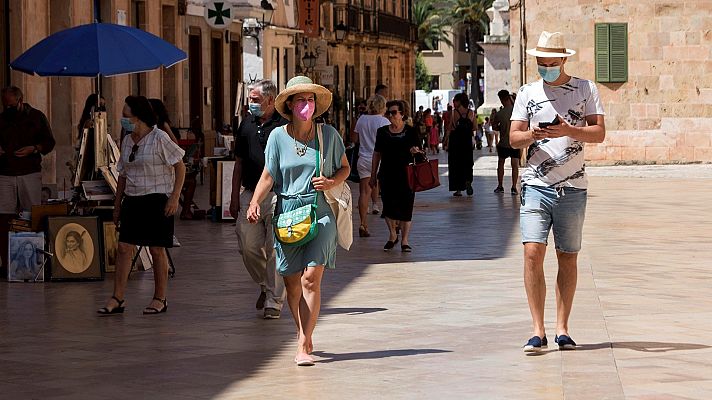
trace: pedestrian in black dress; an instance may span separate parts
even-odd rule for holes
[[[454,191],[453,196],[462,196],[462,191],[465,190],[469,196],[473,195],[472,180],[473,182],[473,167],[474,163],[473,152],[473,138],[476,125],[475,120],[476,117],[474,112],[468,108],[469,101],[465,93],[459,93],[454,97],[453,102],[454,107],[447,130],[445,142],[447,143],[449,172],[449,191]]]
[[[383,205],[382,216],[386,221],[389,231],[389,238],[384,247],[385,251],[391,250],[399,240],[395,227],[399,225],[402,236],[400,249],[404,252],[410,252],[409,238],[415,193],[409,187],[406,169],[407,165],[413,161],[413,156],[418,153],[424,153],[420,147],[416,128],[406,125],[407,116],[405,112],[406,107],[403,101],[397,100],[387,102],[386,115],[391,124],[378,129],[372,161],[372,171],[369,185],[375,187],[378,179],[380,186]]]

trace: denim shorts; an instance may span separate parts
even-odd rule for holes
[[[553,226],[554,239],[556,250],[566,253],[576,253],[581,250],[582,232],[587,200],[587,190],[569,187],[559,188],[532,186],[523,186],[521,192],[520,225],[522,237],[522,243],[540,243],[547,244],[550,230]]]

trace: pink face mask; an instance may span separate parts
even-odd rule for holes
[[[315,103],[304,100],[303,101],[299,101],[295,103],[294,110],[295,114],[297,115],[300,120],[305,121],[310,120],[314,113],[315,109]]]

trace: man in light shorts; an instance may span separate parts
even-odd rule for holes
[[[582,232],[587,196],[587,182],[584,159],[584,143],[601,143],[605,137],[604,113],[595,84],[591,81],[569,76],[564,70],[566,60],[576,52],[565,47],[562,33],[545,31],[541,35],[536,48],[527,50],[527,54],[536,57],[539,73],[542,79],[519,88],[511,118],[510,139],[513,148],[529,147],[527,165],[521,179],[521,195],[520,223],[524,248],[524,277],[527,296],[533,323],[533,335],[524,348],[525,353],[539,351],[548,344],[544,324],[544,309],[546,290],[543,266],[549,232],[553,228],[558,264],[558,274],[556,286],[557,307],[556,342],[560,350],[576,349],[576,344],[570,337],[568,323],[577,283],[577,255],[581,248]]]
[[[0,239],[0,257],[5,257],[7,253],[7,227],[9,220],[17,215],[19,211],[31,211],[32,205],[41,205],[42,176],[41,169],[42,155],[46,155],[53,150],[55,143],[49,123],[46,117],[43,113],[24,102],[22,91],[16,87],[2,88],[1,95],[3,111],[0,115]]]

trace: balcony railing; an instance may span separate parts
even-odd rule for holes
[[[378,13],[378,25],[377,29],[380,34],[392,36],[408,41],[415,41],[415,33],[414,26],[406,20],[401,18],[386,14]]]
[[[354,6],[349,6],[347,9],[347,13],[348,17],[347,26],[349,30],[357,32],[361,31],[360,16],[360,11],[358,7]]]

